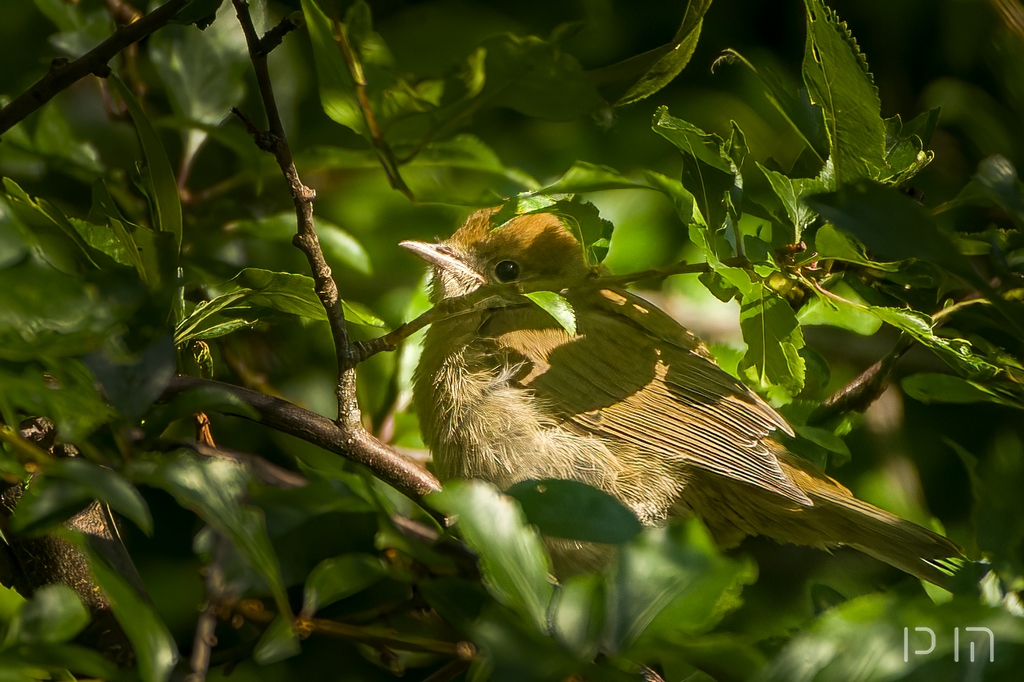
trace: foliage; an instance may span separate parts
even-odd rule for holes
[[[231,2],[191,0],[172,23],[115,60],[110,78],[82,80],[5,134],[0,145],[0,468],[5,484],[30,481],[1,542],[55,531],[81,548],[136,652],[137,669],[124,672],[75,640],[90,618],[72,590],[51,584],[25,600],[8,590],[0,598],[0,679],[42,679],[50,675],[155,680],[186,672],[204,589],[200,567],[218,565],[234,612],[220,627],[209,679],[360,679],[425,678],[439,669],[468,680],[637,679],[644,665],[670,680],[1008,679],[1023,661],[1024,483],[1024,194],[1021,186],[1024,38],[980,3],[917,3],[919,14],[834,2],[858,18],[855,33],[819,0],[738,4],[752,17],[744,29],[708,0],[643,14],[616,3],[584,2],[586,17],[550,3],[480,3],[252,2],[261,34],[285,17],[303,25],[269,55],[271,75],[299,173],[317,192],[317,230],[342,295],[352,338],[368,339],[426,309],[420,268],[396,249],[397,241],[445,236],[475,207],[503,205],[499,215],[556,210],[578,227],[588,258],[619,274],[699,260],[707,272],[643,282],[669,311],[690,305],[685,322],[708,339],[719,363],[774,402],[796,427],[791,447],[881,506],[947,530],[980,564],[964,570],[954,594],[930,589],[844,549],[834,556],[756,541],[724,554],[697,520],[645,531],[617,501],[578,483],[528,480],[505,492],[479,482],[454,482],[421,503],[408,499],[360,467],[260,424],[234,394],[214,388],[165,394],[178,372],[243,385],[333,416],[335,352],[308,267],[290,243],[296,224],[280,171],[252,140],[231,107],[260,122],[260,97]],[[0,88],[14,97],[43,73],[36,62],[81,55],[114,30],[106,2],[38,0],[18,8],[2,31],[12,49]],[[378,355],[358,368],[359,396],[368,429],[396,447],[422,449],[409,389],[418,351],[414,336],[398,353]],[[121,531],[150,593],[145,595],[63,524],[95,498],[128,521]],[[877,360],[900,358],[895,388],[867,413],[821,415],[822,401]],[[556,582],[539,533],[619,547],[609,569]],[[56,460],[16,435],[23,418],[47,415],[81,457]],[[949,632],[970,625],[995,632],[995,662],[955,660]],[[196,413],[209,414],[216,441],[239,457],[208,457],[193,444]],[[530,294],[570,332],[576,315],[557,291]],[[933,627],[941,643],[930,655],[902,655],[915,627]],[[963,28],[943,40],[918,25],[936,15]],[[890,26],[914,61],[886,52],[878,25]],[[281,467],[301,474],[301,481],[265,475]],[[450,529],[436,523],[438,511],[457,519]]]

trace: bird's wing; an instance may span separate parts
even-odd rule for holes
[[[568,295],[577,315],[577,336],[569,336],[548,314],[534,306],[494,310],[483,323],[479,334],[495,340],[511,361],[524,364],[518,381],[567,424],[600,437],[627,442],[646,452],[769,490],[807,507],[813,503],[780,466],[770,434],[776,430],[792,433],[786,421],[741,383],[711,362],[698,339],[656,307],[622,290],[591,290]]]

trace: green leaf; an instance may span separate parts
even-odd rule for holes
[[[608,190],[613,189],[628,189],[651,188],[649,184],[641,180],[628,178],[612,167],[594,164],[584,161],[575,161],[571,167],[559,178],[536,192],[543,195],[575,194]]]
[[[402,168],[407,171],[418,169],[430,170],[434,172],[439,168],[446,168],[477,172],[483,174],[504,178],[513,182],[525,189],[533,190],[540,185],[534,178],[520,169],[506,166],[492,148],[476,136],[468,134],[459,134],[449,139],[432,142],[424,147],[417,155]]]
[[[528,521],[537,526],[543,535],[597,543],[620,544],[629,541],[643,529],[637,517],[615,497],[578,481],[557,479],[540,480],[525,480],[510,487],[505,493],[519,500]]]
[[[204,29],[214,22],[217,15],[218,8],[224,3],[224,0],[189,0],[181,10],[175,16],[174,23],[178,23],[190,25],[195,24],[199,29]]]
[[[611,83],[628,79],[632,82],[613,105],[618,107],[641,100],[659,91],[674,79],[688,64],[697,45],[703,18],[710,7],[712,0],[689,0],[682,23],[670,42],[663,46],[591,73],[597,83]]]
[[[45,670],[53,673],[51,679],[60,679],[72,669],[80,675],[115,682],[131,682],[139,677],[128,671],[120,669],[96,650],[73,644],[65,643],[57,645],[45,643],[34,643],[0,650],[0,678],[5,682],[34,682],[40,679],[40,671]]]
[[[119,232],[115,232],[113,225],[105,224],[97,224],[76,218],[68,218],[68,220],[87,244],[94,249],[111,257],[116,262],[138,269],[141,263],[138,253],[138,248],[129,249]],[[140,270],[138,274],[144,274],[144,270]],[[124,231],[124,224],[120,227]]]
[[[447,483],[442,491],[428,495],[428,503],[449,515],[457,515],[456,526],[467,543],[480,556],[480,566],[487,588],[495,598],[516,611],[542,632],[548,631],[547,611],[555,589],[548,577],[551,571],[550,560],[537,531],[528,526],[521,510],[513,498],[502,495],[489,484],[482,481],[455,480]]]
[[[164,682],[168,680],[178,658],[178,652],[173,638],[153,606],[92,547],[87,539],[80,535],[68,535],[64,537],[73,538],[79,549],[87,554],[92,574],[108,601],[115,617],[131,643],[137,661],[139,677],[145,682]]]
[[[206,16],[212,25],[201,33],[190,26],[171,26],[155,33],[148,46],[148,53],[166,86],[165,90],[177,115],[186,119],[208,125],[217,124],[227,116],[233,106],[241,102],[246,92],[245,70],[249,67],[249,52],[230,3],[208,2]],[[182,151],[182,164],[188,167],[206,138],[206,132],[198,128],[191,128],[184,133],[184,147]],[[220,22],[213,23],[214,16],[220,16]]]
[[[600,645],[605,621],[604,619],[607,599],[604,575],[591,573],[571,576],[563,581],[556,594],[552,612],[552,620],[554,631],[559,640],[583,660],[592,659],[597,652]]]
[[[114,74],[108,80],[126,104],[138,134],[152,186],[150,198],[153,204],[153,223],[159,230],[173,234],[177,248],[180,249],[182,238],[182,211],[175,176],[162,143],[141,106],[129,88]]]
[[[378,328],[382,328],[386,327],[385,322],[377,316],[365,306],[357,302],[350,302],[342,301],[342,305],[345,317],[347,322],[351,322],[365,326]]]
[[[557,293],[548,291],[536,291],[522,294],[551,315],[558,323],[564,329],[571,335],[575,336],[577,332],[575,312],[571,305],[564,297]]]
[[[996,155],[987,158],[979,163],[978,169],[973,179],[985,192],[988,196],[1009,213],[1018,227],[1024,226],[1024,187],[1018,179],[1016,169],[1004,156]]]
[[[173,345],[168,337],[161,337],[135,359],[110,358],[106,350],[97,351],[85,357],[84,362],[96,378],[110,404],[129,420],[141,418],[149,408],[163,393],[176,371],[176,359]]]
[[[74,356],[94,350],[114,326],[120,321],[117,312],[95,287],[83,286],[82,281],[28,257],[13,266],[0,269],[0,291],[5,292],[0,298],[0,358],[21,362],[34,358]]]
[[[88,490],[72,481],[44,478],[26,490],[23,497],[24,505],[19,501],[18,512],[11,517],[11,526],[19,532],[29,535],[53,529],[83,511],[93,499]]]
[[[148,54],[165,86],[165,91],[177,116],[208,125],[217,124],[229,115],[232,108],[241,102],[246,90],[244,74],[249,64],[249,56],[244,37],[238,26],[231,3],[207,2],[207,7],[199,9],[208,11],[207,18],[212,15],[221,19],[200,32],[189,26],[169,26],[155,33],[149,41]],[[206,138],[206,133],[197,127],[184,132],[183,164],[189,165]]]
[[[677,633],[697,634],[713,627],[726,612],[737,606],[742,585],[752,583],[757,572],[751,562],[722,557],[708,532],[698,520],[691,520],[668,528],[649,529],[619,551],[616,562],[607,575],[608,608],[606,617],[605,642],[612,652],[622,652],[628,656],[652,654],[664,646],[662,639]]]
[[[819,294],[802,306],[797,314],[797,318],[801,325],[827,325],[845,329],[864,336],[869,336],[877,332],[882,323],[876,316],[865,310],[868,304],[859,293],[841,280],[829,289],[835,298]]]
[[[268,537],[262,510],[244,503],[250,478],[245,468],[236,462],[224,459],[204,459],[183,450],[163,456],[159,460],[134,463],[131,471],[133,479],[167,491],[184,507],[193,511],[217,532],[231,539],[234,546],[252,569],[266,581],[281,613],[290,616],[290,609],[281,575],[280,564]]]
[[[63,478],[76,483],[91,493],[91,497],[107,504],[115,511],[132,521],[147,535],[151,536],[153,532],[153,521],[148,506],[139,491],[120,474],[114,470],[88,462],[80,458],[66,458],[58,461],[46,468],[46,476]]]
[[[368,276],[372,271],[369,257],[363,246],[349,233],[336,225],[321,218],[317,218],[315,229],[326,258],[334,268],[342,264]],[[243,220],[231,225],[230,230],[250,235],[263,240],[290,245],[297,232],[296,214],[290,210],[258,220]]]
[[[901,383],[904,390],[908,395],[926,404],[935,403],[952,403],[1001,402],[998,396],[981,385],[952,375],[932,373],[921,373],[904,378]]]
[[[842,186],[837,192],[810,197],[806,201],[825,218],[836,226],[854,235],[879,257],[891,260],[919,259],[937,265],[984,292],[990,293],[991,289],[986,281],[980,277],[950,238],[938,229],[930,215],[914,200],[893,189],[865,181]],[[993,303],[1003,308],[1001,299],[993,296]]]
[[[527,116],[546,120],[565,121],[597,111],[605,105],[589,76],[585,73],[577,60],[557,45],[534,36],[518,36],[508,32],[485,39],[480,46],[485,52],[486,80],[482,89],[469,106],[485,101],[489,106],[508,107]]]
[[[308,575],[305,584],[302,616],[308,618],[324,607],[361,591],[379,581],[387,572],[380,559],[368,554],[352,553],[321,561]]]
[[[175,420],[192,417],[196,412],[214,412],[241,416],[254,421],[259,421],[259,413],[227,388],[216,384],[213,384],[187,390],[176,395],[170,400],[154,407],[147,415],[142,427],[151,437],[156,438]]]
[[[899,263],[891,262],[878,262],[871,259],[867,254],[863,246],[848,234],[830,224],[825,224],[816,231],[814,237],[814,246],[819,259],[826,260],[835,260],[847,262],[886,272],[897,272],[900,267]]]
[[[744,340],[748,348],[739,366],[741,373],[760,387],[780,386],[791,395],[799,393],[805,382],[805,363],[798,350],[804,346],[802,331],[793,310],[787,301],[763,285],[755,287],[751,293],[743,296],[740,315],[740,325]]]
[[[16,369],[0,361],[0,407],[7,409],[18,409],[24,414],[41,414],[53,419],[62,438],[69,442],[78,442],[87,438],[100,425],[109,421],[115,414],[99,396],[95,379],[79,359],[49,357],[42,361],[40,367],[34,363],[15,363]]]
[[[880,114],[881,104],[864,56],[844,23],[819,0],[805,0],[807,15],[807,35],[803,65],[803,76],[811,101],[822,108],[830,145],[830,153],[838,186],[860,179],[874,179],[887,167],[885,156],[885,126]]]
[[[802,240],[803,231],[815,221],[817,214],[802,201],[807,196],[821,193],[831,189],[823,179],[817,178],[790,178],[778,172],[757,164],[759,168],[768,180],[774,192],[781,201],[788,217],[794,228],[792,243],[798,243]]]
[[[1011,430],[1004,430],[996,434],[984,457],[979,458],[950,439],[944,439],[960,458],[969,476],[973,500],[972,509],[977,547],[981,554],[1004,580],[1011,584],[1019,584],[1024,576],[1024,564],[1019,553],[1024,532],[1024,500],[1018,484],[1024,474],[1024,446],[1019,435]],[[1006,610],[1012,612],[1013,604],[1008,601]]]
[[[683,187],[682,183],[650,170],[644,170],[640,177],[628,178],[609,166],[596,165],[583,161],[576,161],[563,175],[552,183],[538,190],[534,194],[543,195],[578,194],[619,189],[648,189],[660,192],[672,201],[681,219],[686,225],[694,220],[694,196]]]
[[[35,151],[42,156],[47,157],[53,166],[59,166],[72,174],[93,177],[104,173],[105,169],[100,159],[97,147],[92,142],[83,140],[77,137],[61,108],[57,106],[45,106],[39,113],[33,139]]]
[[[937,120],[938,110],[934,109],[918,118],[925,118],[925,121],[912,121],[904,126],[899,115],[885,120],[886,128],[886,161],[888,169],[879,175],[878,180],[887,184],[898,186],[915,176],[934,159],[934,152],[924,149],[924,143],[921,137],[909,131],[920,128],[923,133],[930,134]]]
[[[19,643],[47,643],[54,644],[68,641],[77,635],[90,621],[89,615],[79,598],[71,588],[61,584],[51,584],[40,587],[33,593],[31,598],[22,605],[11,627]]]
[[[732,247],[727,247],[716,236],[721,230],[733,226],[739,215],[738,210],[742,196],[742,180],[739,169],[729,154],[729,145],[716,135],[707,133],[687,122],[669,115],[666,107],[660,107],[655,114],[653,126],[656,132],[677,147],[683,157],[682,186],[693,196],[695,209],[692,218],[706,233],[693,242],[704,251],[710,263],[734,255]]]
[[[312,46],[321,103],[325,112],[334,121],[361,135],[367,135],[366,123],[356,98],[354,84],[338,44],[334,41],[331,20],[326,16],[316,0],[300,0]]]
[[[793,428],[799,436],[806,439],[832,453],[840,455],[840,461],[844,462],[849,460],[851,455],[849,448],[843,440],[833,432],[821,428],[806,426],[797,426]]]
[[[262,665],[268,665],[298,655],[301,651],[298,635],[289,620],[278,614],[263,633],[256,645],[253,654],[253,660]]]
[[[174,344],[179,345],[195,338],[206,338],[208,334],[226,333],[230,328],[224,329],[224,318],[245,320],[244,326],[253,323],[267,311],[274,311],[324,322],[328,318],[314,290],[312,278],[302,275],[246,267],[230,281],[219,287],[221,293],[209,301],[201,303],[177,325]],[[384,322],[357,304],[343,302],[343,309],[347,320],[368,326],[383,327]]]
[[[3,182],[7,195],[8,205],[17,219],[14,223],[26,244],[56,269],[63,273],[74,276],[80,275],[90,269],[99,267],[88,244],[74,228],[64,213],[43,198],[34,199],[10,178],[4,177]]]
[[[97,465],[80,458],[66,458],[57,461],[46,468],[44,477],[36,479],[27,488],[12,518],[12,526],[24,533],[38,532],[56,523],[60,523],[92,501],[98,500],[107,504],[114,510],[133,521],[146,535],[153,535],[153,522],[148,506],[137,489],[119,474],[111,469]]]
[[[494,150],[477,137],[469,134],[460,134],[448,139],[430,142],[424,146],[396,146],[395,152],[403,161],[401,175],[419,200],[474,206],[494,206],[504,198],[522,191],[535,190],[541,185],[536,179],[520,169],[504,165]],[[363,169],[376,172],[380,167],[380,160],[374,150],[357,150],[319,146],[298,154],[296,162],[300,169]]]
[[[8,204],[6,197],[0,196],[0,269],[9,267],[23,260],[28,251],[28,246],[25,239],[19,233],[19,228],[16,224],[17,220],[12,214],[12,210]]]
[[[914,136],[921,140],[923,145],[928,145],[931,141],[939,120],[941,112],[941,107],[934,107],[902,125],[901,135],[905,137]],[[898,115],[895,120],[900,120]]]
[[[889,324],[909,334],[932,351],[958,372],[967,378],[982,381],[995,377],[1001,370],[974,351],[970,342],[964,339],[939,337],[932,331],[933,322],[928,315],[911,309],[868,306],[867,311]]]
[[[814,154],[818,163],[824,164],[829,157],[829,138],[824,126],[824,119],[821,108],[811,102],[806,88],[801,88],[798,94],[794,94],[795,88],[787,87],[778,76],[769,70],[757,68],[739,52],[727,48],[714,64],[739,62],[748,68],[759,78],[765,89],[765,94],[769,101],[799,135],[808,149]]]
[[[848,600],[827,610],[792,637],[758,677],[766,682],[810,682],[817,680],[935,679],[949,671],[951,678],[966,674],[997,677],[1002,673],[996,669],[1006,663],[1010,678],[1020,659],[1019,646],[1024,639],[1018,619],[1005,609],[985,607],[975,597],[957,599],[937,606],[925,595],[909,597],[894,591],[871,593]],[[994,637],[996,650],[995,667],[988,660],[988,637],[983,634],[984,642],[965,631],[963,622],[975,627],[987,627]],[[935,649],[927,655],[912,652],[929,648],[931,638],[926,631],[917,632],[914,628],[929,628],[935,635]],[[975,666],[968,661],[968,641],[979,654]],[[1000,642],[1006,657],[999,658]],[[956,643],[962,648],[954,655]],[[957,638],[952,633],[959,627]]]
[[[239,293],[245,296],[232,303],[232,308],[242,307],[259,306],[298,316],[316,320],[326,320],[326,313],[314,290],[312,278],[307,276],[255,268],[245,268],[226,285],[226,292],[217,298],[227,298]],[[215,307],[217,299],[209,303]]]

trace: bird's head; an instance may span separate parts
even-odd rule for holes
[[[437,244],[411,241],[405,241],[400,244],[433,265],[432,299],[435,303],[445,298],[467,294],[486,284],[516,283],[523,293],[543,290],[558,291],[580,283],[597,270],[587,265],[583,248],[576,237],[555,214],[534,214],[519,216],[495,228],[490,219],[497,209],[484,209],[473,214],[450,239]]]

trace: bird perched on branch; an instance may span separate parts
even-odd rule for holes
[[[413,393],[423,432],[440,478],[481,478],[504,488],[526,479],[569,479],[583,482],[619,498],[645,525],[658,525],[673,517],[695,514],[703,520],[721,547],[735,546],[745,535],[765,535],[778,541],[823,548],[846,544],[918,577],[941,585],[948,577],[947,567],[963,554],[947,539],[853,497],[847,489],[773,439],[775,431],[793,435],[785,419],[743,384],[717,366],[700,340],[661,310],[621,288],[603,285],[599,266],[589,264],[582,244],[559,216],[549,213],[526,214],[494,227],[494,208],[476,212],[448,241],[438,244],[402,242],[434,267],[432,294],[434,304],[490,286],[512,292],[434,323],[427,333]],[[567,572],[595,568],[608,557],[608,547],[548,538],[556,567]],[[519,293],[560,291],[576,314],[576,334],[566,331],[552,316]]]

